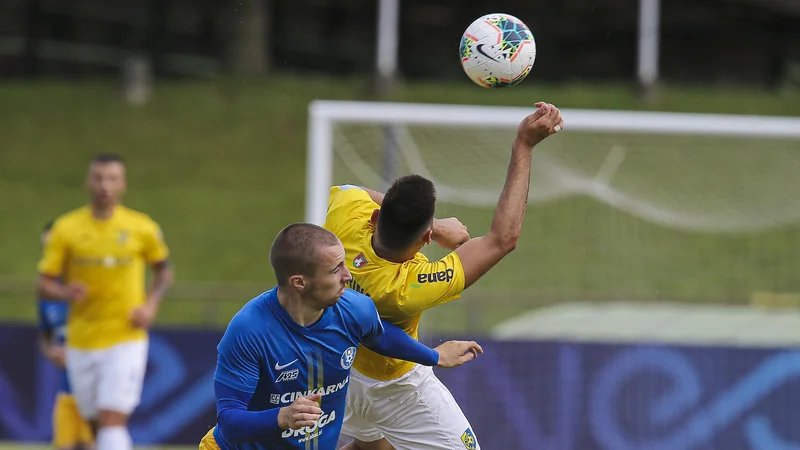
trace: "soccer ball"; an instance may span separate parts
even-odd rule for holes
[[[480,17],[468,26],[461,39],[460,52],[462,67],[469,78],[477,84],[486,88],[502,88],[514,86],[522,81],[528,74],[533,66],[536,54],[536,47],[533,35],[527,26],[516,17],[501,13],[494,13]]]

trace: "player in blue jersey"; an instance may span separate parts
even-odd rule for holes
[[[449,341],[434,349],[422,345],[395,326],[382,322],[372,301],[366,296],[345,288],[352,277],[344,261],[345,252],[341,242],[330,232],[316,225],[299,223],[287,226],[275,237],[269,257],[279,286],[252,299],[232,319],[219,344],[215,384],[217,403],[217,425],[206,434],[198,447],[202,450],[267,450],[284,449],[335,450],[343,419],[351,368],[358,346],[362,344],[381,354],[430,366],[455,367],[475,358],[483,350],[475,342]],[[389,403],[399,399],[385,398]]]
[[[38,303],[38,310],[40,338],[40,349],[43,355],[57,367],[59,372],[59,385],[52,415],[53,447],[58,450],[89,450],[94,448],[91,429],[88,423],[81,417],[75,400],[72,395],[65,367],[65,331],[69,305],[62,301],[39,298]],[[41,237],[43,245],[54,222],[49,222],[44,228]]]

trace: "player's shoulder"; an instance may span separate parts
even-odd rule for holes
[[[348,191],[350,191],[349,194],[356,195],[360,195],[360,193],[367,193],[361,186],[349,184],[342,184],[340,185],[335,185],[330,188],[330,193],[333,195]]]
[[[121,220],[132,225],[150,228],[159,226],[157,223],[149,214],[124,206],[119,205],[117,211],[120,215]]]
[[[369,297],[363,294],[349,288],[347,288],[337,303],[337,307],[342,310],[347,311],[354,315],[359,316],[363,314],[373,314],[375,307],[373,300]]]
[[[349,207],[367,206],[372,207],[379,207],[374,202],[367,191],[359,186],[347,184],[335,185],[330,188],[328,209],[329,213],[333,211],[340,210],[349,209]]]
[[[271,299],[275,294],[273,289],[260,294],[248,301],[232,318],[228,326],[229,329],[240,330],[252,332],[269,328],[269,323],[274,320],[274,315],[270,311],[269,303]]]
[[[85,225],[86,221],[90,219],[91,213],[88,206],[80,206],[82,207],[75,208],[60,215],[53,221],[52,230],[67,230],[76,227],[82,227]]]

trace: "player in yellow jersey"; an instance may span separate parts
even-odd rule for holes
[[[140,401],[148,354],[148,328],[154,319],[160,302],[172,281],[173,273],[168,261],[169,252],[158,225],[147,215],[122,206],[120,202],[126,188],[125,167],[122,158],[113,154],[100,154],[93,158],[89,168],[87,184],[91,195],[90,204],[66,213],[56,220],[47,239],[43,257],[39,264],[38,292],[41,297],[64,299],[70,303],[66,334],[66,366],[73,393],[82,416],[91,422],[96,432],[97,450],[132,450],[132,440],[127,428],[128,418]],[[146,292],[145,271],[147,265],[153,269],[153,282]]]
[[[38,301],[39,331],[40,352],[58,369],[60,379],[52,414],[53,445],[56,450],[94,450],[93,434],[89,425],[81,416],[71,390],[65,366],[65,328],[70,304],[60,301],[41,298]],[[52,225],[51,221],[45,227],[41,236],[42,245],[46,242]]]
[[[422,311],[455,299],[515,248],[520,233],[528,196],[532,149],[545,138],[560,130],[563,125],[560,111],[551,104],[537,103],[537,110],[519,124],[505,184],[495,211],[491,227],[485,236],[470,239],[465,227],[455,219],[434,220],[435,189],[430,181],[415,174],[397,179],[385,194],[354,186],[336,186],[331,189],[325,227],[338,236],[346,251],[345,260],[352,275],[351,288],[371,296],[382,318],[400,327],[416,339]],[[450,392],[433,373],[431,368],[383,357],[360,346],[353,365],[346,413],[342,434],[356,439],[342,449],[381,450],[395,448],[399,450],[435,449],[447,450],[480,449],[474,431]],[[430,261],[419,250],[433,241],[455,250],[438,261]]]

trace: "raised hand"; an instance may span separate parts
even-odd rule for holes
[[[537,110],[522,120],[518,126],[517,135],[517,141],[522,143],[527,147],[531,149],[536,145],[549,136],[561,130],[565,126],[559,109],[552,105],[544,102],[539,102],[535,104]]]

